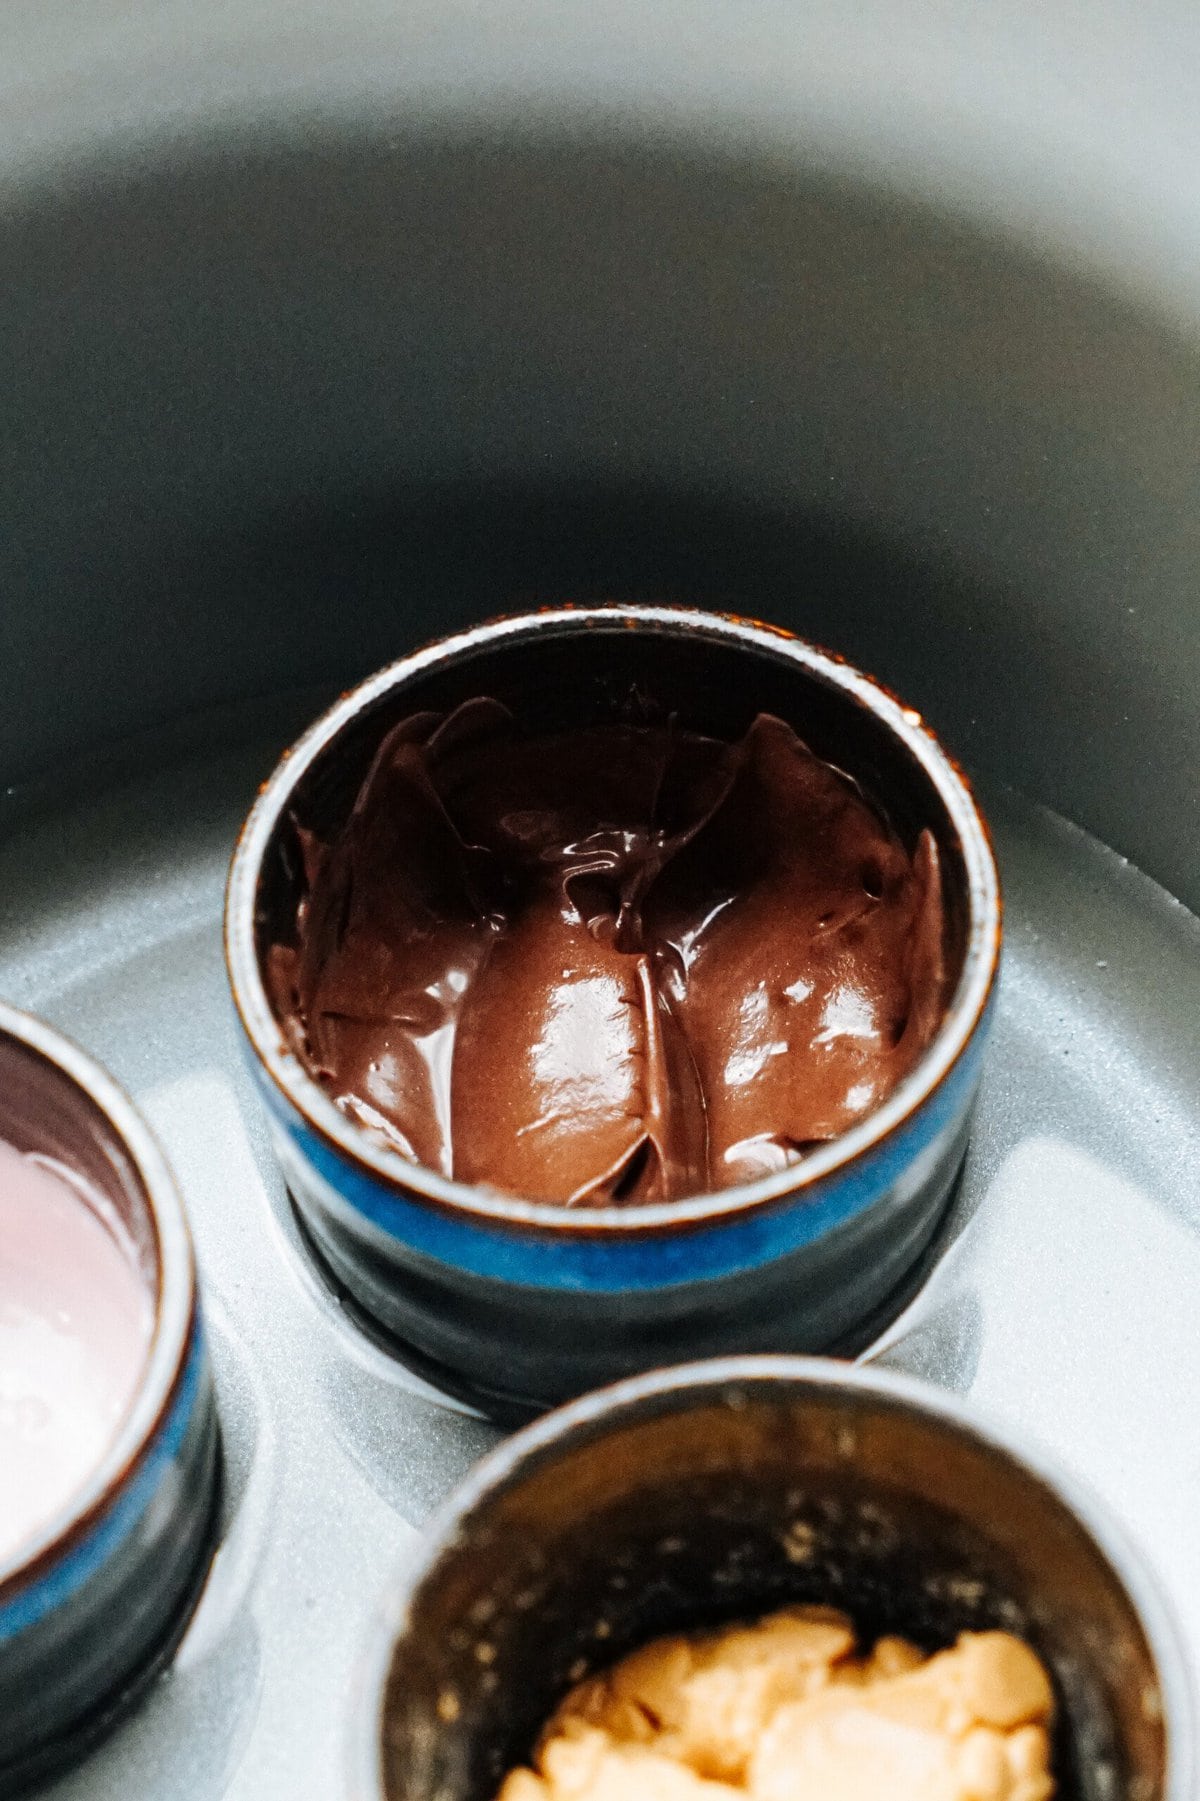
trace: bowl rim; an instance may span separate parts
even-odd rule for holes
[[[234,1003],[258,1066],[311,1132],[340,1156],[404,1195],[490,1227],[532,1228],[561,1237],[624,1237],[729,1219],[813,1189],[892,1137],[935,1092],[971,1042],[993,992],[999,968],[1003,903],[990,833],[966,777],[916,710],[849,662],[777,626],[729,614],[654,604],[553,607],[491,620],[430,643],[392,662],[343,694],[284,752],[247,815],[231,860],[225,898],[224,937],[226,967]],[[646,630],[661,636],[695,636],[794,665],[862,707],[889,728],[930,780],[958,837],[966,872],[968,927],[962,972],[937,1033],[915,1064],[880,1107],[797,1165],[736,1186],[665,1202],[576,1210],[450,1179],[377,1142],[340,1112],[289,1045],[268,1001],[255,942],[257,893],[264,856],[300,782],[341,732],[365,712],[449,661],[552,633],[568,636]]]
[[[1146,1638],[1158,1682],[1166,1744],[1166,1778],[1159,1801],[1192,1801],[1197,1774],[1197,1693],[1175,1612],[1160,1580],[1122,1524],[1090,1485],[1063,1467],[1036,1441],[965,1399],[907,1373],[815,1356],[784,1354],[749,1354],[701,1360],[631,1376],[572,1400],[516,1431],[483,1456],[426,1523],[419,1548],[403,1560],[377,1606],[354,1679],[347,1748],[353,1801],[383,1801],[382,1756],[385,1700],[394,1650],[419,1589],[459,1535],[466,1519],[491,1496],[504,1492],[577,1438],[589,1438],[642,1415],[674,1411],[658,1404],[673,1399],[682,1407],[753,1389],[772,1391],[814,1390],[871,1397],[881,1406],[921,1416],[1001,1457],[1050,1493],[1069,1513],[1112,1570]]]
[[[197,1289],[193,1246],[178,1185],[157,1140],[123,1089],[98,1062],[60,1031],[34,1016],[0,1001],[0,1038],[15,1042],[48,1067],[50,1081],[64,1077],[92,1103],[127,1156],[146,1202],[157,1245],[159,1269],[152,1328],[134,1396],[104,1457],[38,1533],[22,1543],[8,1560],[0,1560],[0,1608],[39,1579],[83,1538],[121,1493],[163,1421],[184,1373],[193,1334]]]

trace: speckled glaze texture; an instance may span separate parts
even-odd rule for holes
[[[856,1343],[900,1306],[949,1195],[966,1145],[999,955],[999,890],[987,836],[965,783],[915,714],[850,667],[779,631],[742,621],[662,607],[560,610],[494,623],[414,654],[348,694],[285,758],[249,818],[233,861],[227,898],[226,945],[231,981],[278,1155],[308,1240],[333,1280],[415,1368],[500,1418],[520,1417],[623,1374],[679,1358],[733,1351],[824,1350]],[[944,1022],[923,1057],[879,1109],[797,1166],[739,1187],[679,1202],[589,1210],[584,1215],[466,1187],[418,1167],[353,1127],[303,1067],[273,1014],[263,985],[263,956],[297,891],[287,822],[326,829],[343,814],[382,733],[419,707],[446,707],[482,690],[556,728],[563,720],[676,715],[684,726],[733,737],[760,711],[775,713],[879,800],[905,843],[931,830],[943,865],[951,994]]]
[[[172,1178],[154,1142],[123,1095],[92,1062],[47,1027],[0,1004],[0,1129],[23,1149],[41,1152],[79,1170],[119,1213],[154,1299],[154,1326],[147,1359],[132,1405],[114,1443],[82,1491],[0,1573],[0,1795],[17,1794],[81,1754],[114,1723],[170,1656],[199,1596],[213,1542],[218,1495],[219,1443],[211,1370],[198,1304],[190,1239]]]
[[[910,1379],[801,1358],[736,1358],[659,1372],[584,1398],[520,1433],[479,1465],[433,1523],[424,1553],[400,1576],[366,1663],[364,1704],[356,1735],[355,1801],[491,1801],[506,1770],[526,1759],[539,1729],[570,1686],[657,1635],[760,1615],[793,1602],[828,1603],[847,1611],[865,1636],[898,1631],[932,1651],[966,1630],[1006,1629],[1028,1639],[1051,1673],[1058,1703],[1053,1756],[1061,1801],[1189,1801],[1194,1777],[1194,1706],[1174,1623],[1154,1586],[1095,1500],[940,1392]]]

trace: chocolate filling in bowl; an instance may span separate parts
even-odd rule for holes
[[[937,841],[923,828],[911,854],[856,782],[810,751],[788,723],[760,713],[733,744],[678,725],[606,722],[542,736],[498,702],[475,698],[446,713],[411,714],[386,733],[344,826],[327,840],[296,826],[305,874],[292,943],[273,943],[266,964],[274,1001],[296,1051],[346,1115],[411,1159],[459,1180],[574,1207],[663,1201],[728,1187],[786,1167],[841,1133],[885,1099],[931,1040],[944,1011],[943,915]]]

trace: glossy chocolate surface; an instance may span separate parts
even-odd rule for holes
[[[837,1136],[885,1099],[932,1038],[945,1008],[943,907],[936,844],[925,830],[911,853],[852,779],[814,755],[781,720],[762,713],[735,744],[674,727],[609,723],[542,736],[527,732],[499,702],[481,699],[403,720],[384,737],[343,828],[327,842],[296,825],[305,878],[291,942],[271,944],[266,967],[274,1005],[294,1047],[345,1113],[414,1160],[453,1178],[536,1199],[579,1206],[662,1201],[731,1185],[799,1160],[810,1147]]]

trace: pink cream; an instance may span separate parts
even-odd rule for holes
[[[122,1243],[120,1222],[108,1217],[105,1202],[52,1163],[27,1156],[0,1139],[0,1568],[21,1552],[79,1492],[110,1449],[133,1400],[147,1356],[153,1321],[150,1288],[135,1266],[133,1247]]]

